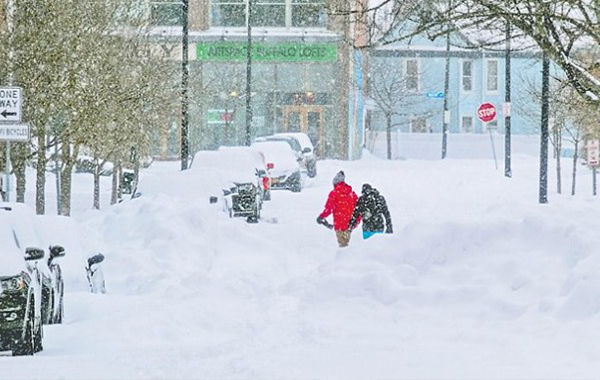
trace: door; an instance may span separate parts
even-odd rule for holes
[[[320,157],[324,156],[324,126],[323,119],[324,109],[320,106],[285,106],[283,110],[284,122],[284,130],[287,132],[301,132],[308,135],[315,148],[315,153]]]

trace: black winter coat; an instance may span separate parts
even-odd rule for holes
[[[359,197],[350,222],[350,226],[354,228],[356,226],[359,216],[362,216],[363,227],[363,231],[378,232],[384,232],[392,233],[392,223],[390,214],[384,197],[375,189],[370,188],[366,191],[363,191],[363,194]]]

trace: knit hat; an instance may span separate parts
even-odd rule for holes
[[[334,177],[332,182],[334,186],[341,182],[345,182],[345,175],[343,171],[339,171]]]

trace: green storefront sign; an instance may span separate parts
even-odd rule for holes
[[[337,59],[337,45],[325,43],[282,43],[278,44],[264,43],[252,43],[252,60],[258,62],[335,62]],[[247,44],[243,43],[226,43],[222,42],[206,43],[197,43],[197,59],[200,61],[246,61],[247,57]]]

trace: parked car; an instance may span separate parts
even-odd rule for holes
[[[271,179],[269,175],[264,154],[248,147],[227,147],[223,146],[219,147],[218,151],[228,154],[238,155],[248,161],[252,162],[256,170],[256,174],[259,178],[262,188],[261,194],[263,201],[267,201],[271,199],[271,194],[270,190],[271,186]]]
[[[294,152],[290,147],[288,143],[284,141],[257,141],[250,147],[264,154],[267,164],[267,168],[271,177],[271,189],[288,189],[294,192],[300,192],[302,189],[302,180],[299,163]]]
[[[0,351],[12,351],[13,355],[29,355],[42,350],[42,274],[40,265],[46,252],[39,246],[29,246],[27,241],[36,234],[26,217],[24,218],[22,213],[14,209],[12,204],[4,203],[0,206],[0,243],[2,247],[0,254]]]
[[[279,141],[286,142],[290,147],[294,153],[299,164],[302,172],[306,173],[307,171],[306,161],[302,152],[301,146],[297,139],[290,136],[285,136],[271,135],[269,136],[265,136],[255,139],[255,142],[274,141]]]
[[[49,247],[49,255],[47,264],[51,274],[51,279],[52,289],[51,296],[49,299],[49,307],[50,316],[47,320],[47,324],[61,324],[64,316],[64,282],[62,274],[62,269],[56,259],[65,256],[65,249],[61,246],[55,245]]]
[[[301,152],[304,158],[308,177],[312,178],[316,177],[317,173],[317,157],[315,153],[313,144],[310,139],[308,135],[304,133],[279,133],[274,135],[276,137],[288,137],[296,139],[301,148]]]
[[[263,181],[256,169],[253,156],[250,152],[243,153],[232,150],[222,150],[220,151],[203,151],[196,153],[191,170],[201,175],[210,186],[214,186],[216,190],[220,190],[223,194],[215,198],[222,199],[223,208],[232,217],[246,217],[249,222],[258,222],[262,208],[263,194]]]

